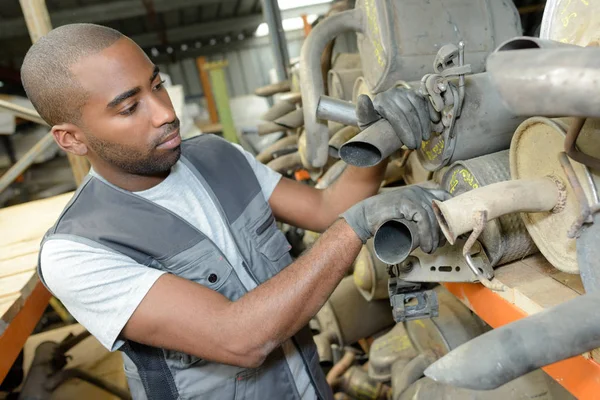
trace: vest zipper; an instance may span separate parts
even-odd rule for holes
[[[291,338],[293,343],[297,350],[303,362],[305,369],[305,371],[309,377],[310,380],[313,387],[318,398],[324,400],[325,398],[320,392],[319,386],[318,386],[308,365],[308,362],[305,357],[299,345],[295,336],[294,334]]]

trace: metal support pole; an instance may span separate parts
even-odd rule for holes
[[[289,58],[286,39],[282,24],[281,12],[280,11],[277,0],[262,0],[263,15],[266,23],[268,24],[275,64],[278,80],[281,81],[288,79],[287,68],[289,64]]]
[[[25,19],[32,42],[33,44],[41,37],[49,32],[52,28],[48,11],[44,0],[19,0]],[[76,156],[67,152],[68,159],[74,176],[76,184],[79,185],[87,174],[89,170],[89,163],[84,157]],[[41,146],[35,146],[40,149],[49,144],[49,140],[45,137]],[[31,154],[31,151],[26,154]]]
[[[207,71],[204,66],[207,62],[205,57],[201,56],[196,58],[196,63],[202,87],[206,101],[210,120],[212,124],[218,123],[219,119],[216,106],[215,101],[212,90],[209,77]]]
[[[207,63],[203,66],[209,73],[212,87],[220,120],[222,127],[223,137],[227,140],[233,143],[238,143],[237,131],[232,118],[226,81],[224,71],[224,69],[227,65],[227,61],[221,61],[219,62]]]

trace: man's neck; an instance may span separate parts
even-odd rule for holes
[[[137,192],[149,189],[161,183],[169,175],[170,171],[168,171],[159,175],[152,176],[138,175],[116,170],[113,168],[102,165],[93,165],[92,166],[95,172],[110,183],[122,189],[132,192]]]

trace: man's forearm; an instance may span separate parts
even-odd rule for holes
[[[238,325],[245,328],[240,335],[252,335],[250,346],[265,356],[305,325],[319,310],[344,276],[361,249],[362,243],[355,233],[344,220],[340,220],[327,230],[308,252],[274,277],[230,305]]]

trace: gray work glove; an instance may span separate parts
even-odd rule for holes
[[[433,253],[443,242],[444,238],[432,208],[432,203],[435,199],[443,201],[451,197],[446,191],[437,189],[426,189],[416,185],[412,185],[401,188],[387,191],[359,202],[341,215],[364,243],[373,236],[378,227],[385,222],[394,219],[403,219],[415,222],[418,230],[420,247],[425,253]]]
[[[429,140],[431,135],[431,126],[429,114],[429,106],[427,100],[419,94],[413,90],[395,87],[376,95],[373,101],[366,95],[360,95],[357,102],[356,111],[359,127],[363,129],[383,118],[388,121],[404,145],[409,149],[414,149],[419,148],[423,140]]]

